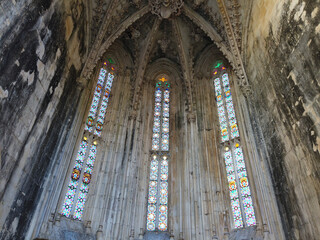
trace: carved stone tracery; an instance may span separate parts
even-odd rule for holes
[[[168,18],[172,15],[176,15],[176,16],[180,15],[180,12],[184,2],[183,0],[149,0],[149,4],[151,8],[151,12],[161,18],[167,19]]]

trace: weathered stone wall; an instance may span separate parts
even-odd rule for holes
[[[1,169],[0,180],[0,239],[21,239],[25,236],[42,191],[47,171],[59,158],[73,121],[81,93],[81,88],[77,86],[77,81],[85,56],[86,46],[84,46],[84,6],[82,1],[53,1],[35,0],[33,1],[1,1],[0,6],[0,132]]]
[[[253,2],[248,27],[248,35],[246,41],[246,49],[245,64],[249,81],[252,87],[253,93],[248,97],[249,111],[254,129],[255,139],[262,159],[267,159],[285,232],[287,239],[318,239],[320,234],[319,222],[320,216],[320,180],[320,73],[319,69],[320,61],[320,8],[319,0],[310,1],[296,0],[292,1],[260,0]]]

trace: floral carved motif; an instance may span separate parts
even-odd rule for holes
[[[172,15],[174,15],[178,16],[184,3],[183,0],[149,0],[149,4],[151,8],[151,12],[161,18],[167,19],[168,18]]]

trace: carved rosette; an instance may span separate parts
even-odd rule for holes
[[[167,19],[168,18],[172,15],[178,16],[180,14],[181,10],[182,7],[184,3],[183,0],[149,0],[149,4],[151,8],[151,12],[161,18]]]

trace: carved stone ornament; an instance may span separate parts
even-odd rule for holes
[[[165,38],[161,40],[158,40],[158,42],[163,53],[166,53],[166,51],[169,45],[170,41],[170,40]]]
[[[169,18],[172,14],[176,15],[176,16],[180,14],[181,9],[184,3],[183,0],[149,0],[149,4],[151,7],[151,12],[156,15],[160,17],[165,19]]]

